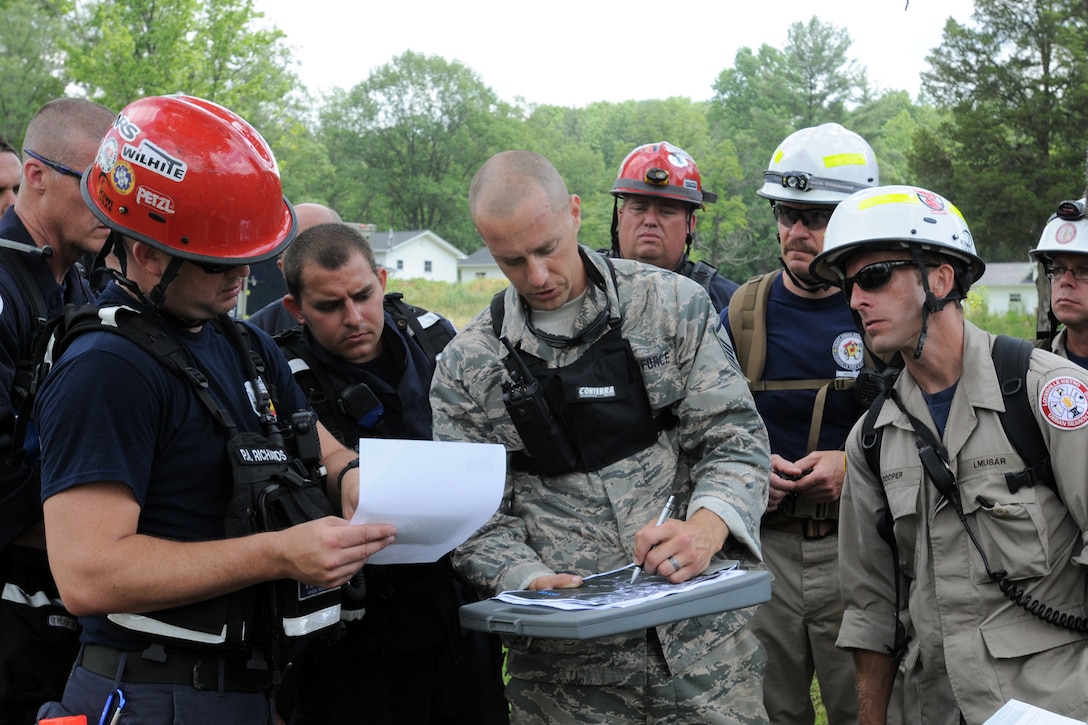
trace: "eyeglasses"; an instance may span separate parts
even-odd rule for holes
[[[44,157],[28,149],[24,148],[23,153],[37,160],[57,172],[63,175],[70,176],[77,179],[82,179],[83,173],[57,162]]]
[[[786,226],[791,228],[799,219],[808,230],[818,231],[826,228],[834,209],[819,208],[809,209],[799,209],[775,203],[773,210],[776,220]]]
[[[857,284],[862,290],[873,291],[882,287],[890,281],[896,269],[915,266],[915,262],[911,260],[898,260],[873,263],[864,267],[853,276],[842,279],[842,288],[848,300],[851,298],[854,285]],[[926,264],[927,267],[936,267],[936,264]]]
[[[206,273],[210,275],[221,274],[245,265],[243,263],[232,261],[221,263],[200,262],[192,260],[186,260]]]
[[[1044,273],[1049,279],[1054,280],[1061,278],[1065,273],[1069,272],[1076,281],[1088,281],[1088,267],[1080,266],[1071,268],[1062,266],[1045,266]]]

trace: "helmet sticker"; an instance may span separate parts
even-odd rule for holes
[[[1061,225],[1056,231],[1055,236],[1055,241],[1059,244],[1068,244],[1074,241],[1077,235],[1077,229],[1075,224],[1067,222]]]
[[[125,114],[121,113],[116,118],[114,124],[118,131],[118,135],[126,141],[130,142],[134,141],[141,131],[138,125],[131,122]]]
[[[112,170],[117,159],[118,150],[116,138],[108,137],[101,146],[98,153],[98,163],[103,173],[109,174]]]
[[[684,168],[688,166],[688,158],[686,154],[675,151],[671,151],[667,157],[669,163],[678,168]]]
[[[941,212],[945,211],[945,206],[942,199],[934,193],[923,189],[916,189],[916,193],[920,201],[935,212]]]
[[[1051,426],[1061,430],[1076,430],[1088,424],[1088,387],[1080,379],[1069,377],[1057,377],[1048,381],[1044,386],[1040,395],[1040,409],[1044,417]]]
[[[184,161],[173,157],[145,138],[136,146],[126,144],[121,150],[122,158],[135,164],[150,170],[173,181],[179,182],[184,180],[188,168]]]
[[[129,194],[133,190],[134,184],[134,174],[131,166],[124,162],[118,162],[115,166],[110,176],[111,181],[114,188],[118,193],[125,195]]]
[[[174,202],[169,196],[157,192],[145,186],[138,186],[136,192],[136,203],[147,206],[163,214],[172,215],[175,213]]]
[[[835,340],[832,352],[836,363],[842,368],[856,374],[864,365],[864,348],[861,336],[857,331],[852,330],[840,334]]]
[[[113,212],[113,198],[109,191],[110,187],[107,175],[100,175],[98,179],[96,200],[100,207],[108,213]]]

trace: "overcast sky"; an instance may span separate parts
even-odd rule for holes
[[[284,32],[295,53],[302,82],[313,91],[348,88],[364,80],[372,70],[408,50],[459,61],[470,68],[505,101],[523,98],[527,103],[582,106],[595,101],[619,101],[685,96],[697,101],[711,98],[718,73],[732,65],[738,47],[784,46],[789,25],[816,17],[847,30],[852,39],[851,57],[868,70],[871,84],[880,89],[902,89],[917,97],[920,72],[928,68],[924,57],[939,43],[947,17],[968,24],[973,8],[973,0],[908,0],[870,0],[709,0],[605,2],[601,0],[522,2],[514,0],[369,0],[353,4],[338,0],[255,0],[255,7]]]

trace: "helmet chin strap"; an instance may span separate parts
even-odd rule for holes
[[[813,284],[803,282],[795,275],[791,271],[781,256],[778,260],[784,272],[794,284],[804,291],[810,293],[822,292],[828,290],[831,286],[825,283]]]
[[[614,196],[614,202],[611,227],[611,256],[614,258],[622,258],[619,244],[618,233],[618,211],[619,197]]]
[[[929,315],[940,311],[947,303],[962,298],[958,295],[954,296],[950,295],[937,299],[929,285],[927,268],[922,250],[916,246],[912,246],[910,250],[914,261],[920,272],[922,284],[925,295],[925,300],[922,310],[922,327],[917,345],[912,357],[916,360],[920,358],[927,336]]]

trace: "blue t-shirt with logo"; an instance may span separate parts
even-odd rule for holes
[[[767,349],[763,380],[829,379],[840,377],[854,378],[865,363],[862,338],[843,295],[837,294],[818,299],[804,298],[789,292],[780,275],[773,281],[767,305]],[[812,413],[818,390],[758,391],[753,397],[767,428],[771,451],[791,461],[796,461],[805,455]],[[855,400],[853,390],[838,391],[831,389],[827,394],[817,450],[833,450],[841,448],[851,428],[863,411]],[[722,324],[728,329],[728,309],[721,313]]]

